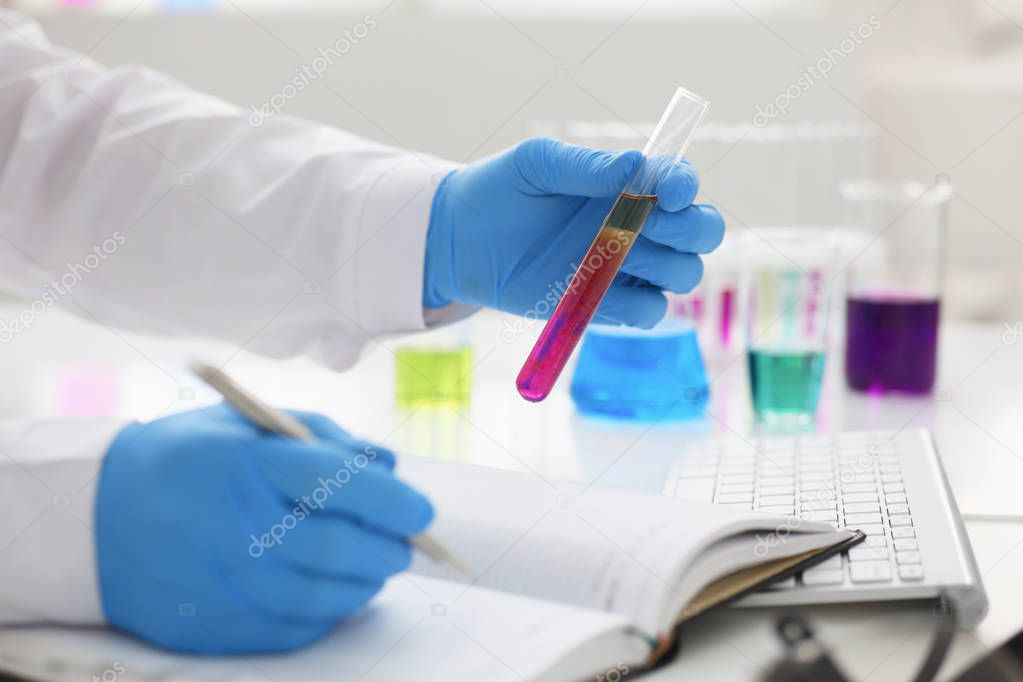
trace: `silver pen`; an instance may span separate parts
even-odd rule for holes
[[[228,403],[256,425],[270,432],[303,441],[313,441],[316,437],[305,425],[289,414],[272,407],[245,390],[222,370],[204,363],[194,361],[188,366],[200,379],[219,392]],[[447,566],[470,580],[474,579],[472,572],[439,542],[424,533],[411,537],[410,542],[414,547],[432,559]]]

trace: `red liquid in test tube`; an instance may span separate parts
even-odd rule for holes
[[[518,375],[516,385],[523,398],[535,402],[541,401],[549,394],[615,278],[656,202],[656,186],[662,171],[671,169],[682,157],[709,106],[707,101],[682,88],[678,88],[643,151],[644,162],[618,198],[605,219],[598,233]]]
[[[517,388],[523,397],[531,401],[542,401],[551,390],[619,270],[635,239],[656,201],[655,196],[636,196],[622,193],[616,202],[538,339],[517,378]]]

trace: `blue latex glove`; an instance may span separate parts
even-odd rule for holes
[[[436,308],[455,301],[547,318],[577,264],[581,261],[615,199],[644,160],[640,152],[609,153],[570,145],[548,138],[537,138],[448,174],[435,193],[427,238],[423,306]],[[724,221],[713,206],[692,204],[699,186],[695,171],[686,161],[660,169],[657,187],[658,203],[598,311],[595,321],[651,328],[662,317],[667,304],[661,291],[689,292],[702,277],[702,262],[697,254],[711,252],[723,239]]]
[[[314,445],[270,435],[254,427],[225,404],[126,427],[109,447],[99,482],[96,512],[98,567],[103,608],[109,623],[159,646],[187,652],[228,653],[285,651],[307,644],[331,630],[335,623],[365,605],[381,588],[387,577],[405,569],[412,558],[408,537],[425,529],[434,515],[428,500],[393,476],[393,454],[349,435],[325,416],[293,412],[320,439]]]

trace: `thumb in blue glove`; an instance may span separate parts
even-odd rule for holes
[[[614,201],[645,160],[638,151],[611,153],[566,144],[549,138],[532,138],[506,151],[449,173],[435,193],[427,238],[423,306],[438,307],[457,301],[535,317],[548,317]],[[658,166],[657,204],[597,313],[594,321],[651,328],[665,314],[666,302],[662,292],[689,292],[703,276],[700,255],[718,247],[724,235],[724,221],[713,206],[693,204],[699,186],[696,172],[688,162]]]
[[[312,445],[261,432],[224,404],[126,427],[110,445],[100,477],[96,505],[97,553],[102,606],[110,624],[164,648],[197,653],[280,652],[302,646],[329,632],[337,622],[365,605],[381,588],[387,577],[406,569],[412,559],[408,538],[426,528],[434,511],[424,497],[394,477],[392,453],[351,436],[327,418],[309,413],[293,413],[320,439]]]

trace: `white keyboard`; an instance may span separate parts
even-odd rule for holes
[[[900,433],[885,431],[747,439],[729,438],[685,445],[666,481],[665,493],[679,498],[727,505],[862,530],[868,538],[849,551],[745,599],[744,604],[789,604],[880,599],[930,599],[953,590],[979,620],[978,605],[987,606],[971,551],[929,434],[922,429]]]

